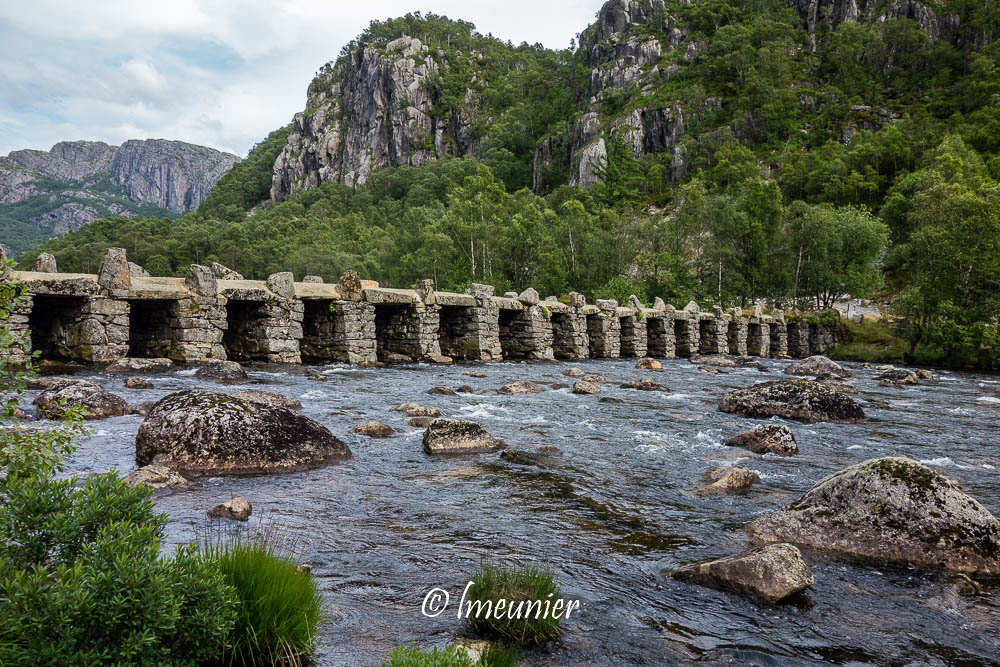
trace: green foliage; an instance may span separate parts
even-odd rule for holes
[[[561,617],[554,613],[545,613],[545,602],[560,600],[562,596],[561,589],[555,582],[552,572],[532,567],[522,568],[485,564],[474,575],[466,597],[467,604],[472,603],[472,610],[488,608],[495,611],[499,602],[503,600],[508,609],[523,602],[541,601],[543,607],[536,613],[514,614],[512,619],[510,614],[474,613],[468,615],[468,621],[471,629],[487,637],[517,646],[527,646],[541,644],[559,637]]]
[[[234,621],[234,593],[214,567],[191,547],[180,548],[171,559],[160,556],[166,515],[156,514],[147,487],[130,488],[113,472],[81,480],[57,477],[77,438],[86,432],[79,409],[70,409],[62,422],[52,429],[30,429],[8,423],[0,433],[0,664],[160,664],[195,665],[219,655]],[[18,370],[5,364],[12,343],[6,317],[19,292],[6,280],[0,295],[0,366],[5,378],[1,421],[9,422],[32,369]]]
[[[513,667],[518,661],[520,654],[518,648],[497,644],[490,644],[483,652],[478,662],[474,662],[466,652],[452,645],[441,648],[422,649],[414,645],[398,647],[391,652],[386,660],[381,663],[382,667]]]
[[[264,537],[246,538],[235,535],[206,544],[203,549],[205,555],[222,574],[226,582],[235,589],[238,602],[235,626],[230,636],[222,661],[226,665],[252,665],[297,664],[310,653],[317,629],[323,617],[322,596],[310,574],[298,568],[298,564],[272,533]]]
[[[859,324],[849,321],[841,322],[847,333],[847,342],[831,350],[828,355],[831,359],[863,361],[875,363],[902,363],[907,350],[907,343],[885,323],[866,320]]]

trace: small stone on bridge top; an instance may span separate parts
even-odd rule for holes
[[[34,265],[32,270],[35,272],[50,273],[56,273],[58,272],[56,260],[52,254],[43,252],[39,254]]]
[[[202,265],[191,264],[185,278],[185,282],[186,286],[199,296],[213,298],[217,296],[217,279],[215,274],[209,268]]]
[[[271,275],[267,278],[266,285],[269,290],[280,297],[287,298],[294,298],[294,275],[290,272],[280,272]]]
[[[527,288],[517,297],[521,302],[530,306],[539,304],[539,293],[533,288]]]
[[[131,275],[125,249],[121,248],[107,248],[103,257],[98,276],[98,285],[110,291],[128,290],[131,286]]]
[[[308,275],[303,277],[302,282],[305,283],[324,283],[323,277],[312,275]]]

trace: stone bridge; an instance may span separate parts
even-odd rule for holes
[[[835,345],[835,328],[818,324],[816,318],[736,309],[701,312],[694,302],[679,310],[657,298],[650,308],[633,296],[625,306],[609,299],[590,304],[579,293],[541,299],[534,289],[497,296],[492,286],[475,284],[462,293],[435,291],[431,280],[420,281],[411,289],[389,289],[346,272],[335,285],[310,276],[296,283],[291,273],[276,273],[264,281],[248,280],[222,265],[191,265],[185,278],[152,277],[127,260],[124,249],[112,248],[106,251],[98,275],[57,273],[53,257],[43,255],[32,272],[14,272],[3,278],[26,284],[27,300],[10,315],[8,324],[20,343],[12,355],[18,358],[38,349],[42,358],[105,362],[125,357],[167,357],[183,363],[221,359],[296,363],[334,361],[363,364],[389,360],[438,360],[444,356],[457,360],[564,359],[637,357],[688,358],[702,354],[734,354],[767,357],[803,357],[824,352]]]

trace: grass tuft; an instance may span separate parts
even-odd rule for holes
[[[203,548],[238,594],[237,619],[221,662],[225,665],[301,665],[312,651],[317,628],[323,618],[323,606],[321,594],[311,576],[299,568],[289,549],[271,531],[260,537],[246,537],[236,533],[204,544]]]
[[[452,645],[442,648],[423,649],[414,645],[398,647],[391,652],[386,660],[381,663],[381,667],[514,667],[520,656],[518,648],[491,644],[483,653],[479,662],[475,662],[466,651]]]
[[[505,566],[486,564],[474,574],[467,598],[474,608],[484,609],[488,605],[490,609],[496,609],[499,601],[504,599],[506,608],[541,600],[540,613],[522,614],[520,618],[504,614],[471,614],[467,620],[472,630],[490,639],[517,646],[530,646],[544,643],[559,636],[561,618],[554,613],[546,613],[546,601],[551,605],[562,599],[561,590],[555,582],[552,572],[536,568],[516,568]]]

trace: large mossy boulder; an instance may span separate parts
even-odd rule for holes
[[[109,392],[96,383],[80,380],[57,380],[48,384],[42,393],[37,396],[33,402],[45,417],[52,419],[58,419],[64,416],[69,408],[75,405],[82,408],[85,419],[94,420],[127,415],[128,406],[125,400]]]
[[[755,543],[789,542],[807,548],[865,560],[955,571],[971,575],[1000,576],[1000,522],[978,502],[960,490],[958,485],[932,469],[908,458],[888,457],[869,460],[842,470],[822,480],[799,499],[784,508],[754,520],[746,528]]]
[[[289,409],[246,400],[230,394],[200,391],[184,391],[167,395],[150,409],[136,436],[136,458],[142,464],[156,463],[177,471],[188,477],[233,474],[255,474],[303,470],[352,455],[349,448],[322,425]]]
[[[737,414],[748,417],[767,418],[774,416],[811,423],[824,421],[850,423],[864,422],[867,418],[862,407],[849,396],[811,380],[800,379],[765,382],[731,392],[720,400],[719,409],[724,412]]]

